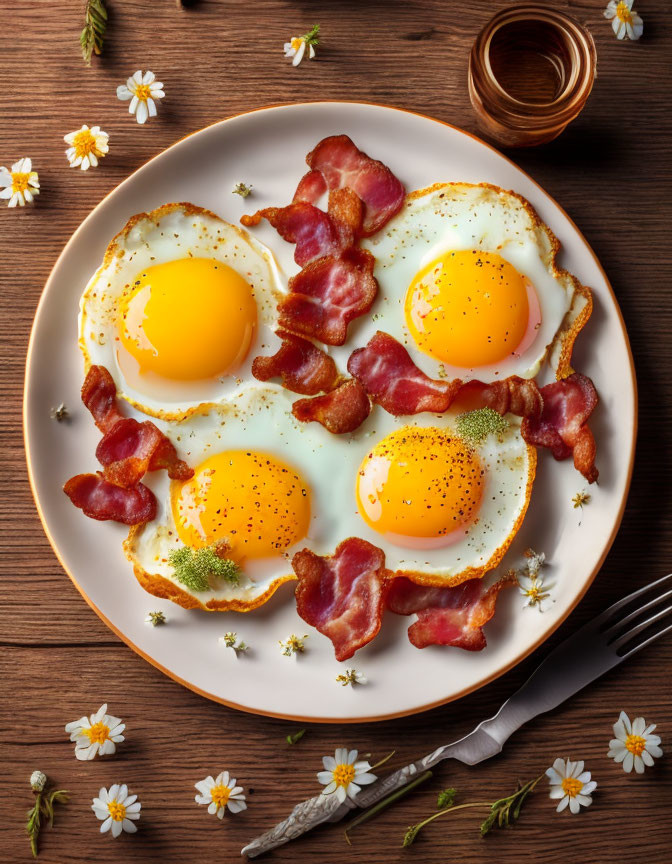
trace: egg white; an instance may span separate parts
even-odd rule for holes
[[[307,536],[278,556],[247,561],[239,585],[222,584],[221,589],[205,594],[192,592],[177,581],[167,560],[169,553],[180,546],[170,504],[170,482],[162,471],[147,475],[144,481],[153,489],[159,502],[156,520],[132,529],[124,547],[141,583],[148,590],[181,603],[211,609],[251,609],[266,601],[283,582],[293,578],[290,562],[293,553],[304,546],[321,555],[332,555],[338,543],[351,536],[360,537],[385,550],[387,567],[424,584],[449,585],[479,576],[498,565],[521,524],[528,505],[536,464],[536,453],[520,437],[519,420],[512,417],[508,430],[476,447],[487,475],[479,514],[460,538],[448,546],[431,549],[412,549],[391,545],[365,522],[357,509],[356,480],[361,463],[376,442],[402,426],[454,428],[455,413],[419,415],[401,420],[381,411],[374,412],[354,436],[334,436],[317,423],[299,423],[291,413],[292,395],[275,385],[264,385],[235,394],[220,410],[191,416],[183,422],[160,423],[182,457],[194,468],[218,451],[235,448],[274,454],[298,472],[310,492],[311,517]]]
[[[559,243],[549,228],[542,223],[529,203],[518,195],[487,184],[441,183],[408,195],[403,207],[381,232],[362,243],[377,258],[374,273],[381,289],[370,314],[352,325],[348,348],[364,345],[377,329],[387,332],[406,347],[416,365],[432,378],[446,377],[489,382],[515,375],[525,378],[536,378],[549,356],[554,375],[568,374],[573,341],[590,314],[591,303],[590,292],[573,276],[555,265]],[[407,289],[416,275],[445,251],[472,249],[498,253],[532,282],[540,304],[542,320],[533,343],[519,356],[513,354],[500,363],[468,369],[443,364],[421,351],[406,326],[404,304]]]
[[[277,343],[273,330],[277,317],[276,307],[283,290],[281,277],[272,253],[240,227],[227,223],[209,211],[191,204],[165,204],[156,210],[134,216],[109,245],[102,264],[90,280],[80,300],[79,343],[87,369],[92,364],[104,365],[115,380],[118,395],[145,414],[166,419],[181,419],[196,411],[206,411],[230,398],[253,379],[251,375],[252,359]],[[119,338],[118,311],[122,291],[147,267],[187,257],[213,258],[226,264],[251,283],[257,307],[257,333],[237,374],[203,381],[173,381],[129,382],[120,367],[120,352],[126,351]],[[227,338],[226,322],[222,321],[222,339]]]

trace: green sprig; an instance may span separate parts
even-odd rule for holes
[[[85,8],[85,25],[80,36],[80,42],[83,59],[90,67],[92,54],[101,55],[108,16],[104,0],[87,0]]]
[[[286,740],[289,745],[294,745],[298,743],[302,738],[305,734],[307,730],[305,729],[299,729],[296,733],[287,735]]]
[[[309,32],[300,37],[307,45],[319,45],[319,37],[320,25],[316,23]]]
[[[192,590],[198,592],[206,591],[211,589],[210,579],[222,579],[233,584],[239,584],[240,570],[237,564],[229,558],[221,557],[218,553],[216,543],[212,546],[205,547],[195,550],[185,546],[171,552],[168,557],[168,561],[174,569],[176,579]]]
[[[455,788],[451,787],[440,792],[437,799],[437,809],[444,809],[453,806],[455,798],[457,793]]]
[[[33,857],[38,857],[38,840],[42,825],[42,817],[47,820],[50,828],[53,827],[54,815],[54,803],[67,803],[70,794],[65,790],[52,790],[50,791],[35,791],[35,803],[32,809],[27,811],[27,818],[26,831],[29,837]]]

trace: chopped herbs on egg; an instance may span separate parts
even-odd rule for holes
[[[476,445],[481,444],[490,434],[501,435],[509,428],[509,422],[493,409],[487,407],[460,414],[456,419],[456,430],[459,436],[470,443]]]
[[[238,565],[232,559],[220,557],[217,553],[215,546],[201,548],[196,550],[184,546],[170,553],[168,559],[175,572],[175,577],[183,584],[192,590],[199,592],[211,590],[210,578],[222,579],[233,584],[238,584],[240,573]]]

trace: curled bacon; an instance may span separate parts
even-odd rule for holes
[[[176,450],[171,441],[151,421],[139,422],[132,418],[122,418],[101,439],[96,450],[96,457],[104,468],[105,479],[118,486],[129,488],[138,483],[147,471],[166,469],[170,478],[182,480],[190,479],[194,472],[186,463],[178,458]]]
[[[368,251],[354,247],[342,251],[337,255],[330,255],[313,261],[289,280],[290,292],[282,298],[278,306],[279,322],[282,327],[331,345],[342,345],[346,340],[348,324],[351,320],[369,311],[377,294],[378,284],[373,275],[375,259]]]
[[[456,403],[468,410],[488,407],[503,415],[509,412],[518,416],[538,418],[541,414],[543,402],[538,386],[534,380],[521,378],[516,375],[508,378],[487,384],[476,380],[469,381],[461,385],[455,399]]]
[[[338,227],[328,214],[311,204],[303,201],[298,201],[284,207],[271,207],[260,210],[253,214],[241,216],[241,223],[247,227],[257,226],[263,217],[270,223],[287,242],[296,244],[294,259],[299,266],[303,266],[315,259],[338,251],[343,245],[344,239]]]
[[[325,180],[321,172],[317,170],[309,170],[301,179],[297,187],[293,200],[295,201],[306,201],[314,204],[319,200],[322,195],[326,193],[327,187]]]
[[[347,187],[353,190],[364,204],[364,216],[360,236],[368,237],[376,233],[400,210],[406,193],[403,185],[387,166],[378,160],[374,160],[358,148],[347,135],[334,135],[321,140],[306,159],[311,171],[301,180],[296,194],[314,203],[322,193],[322,188],[315,176],[316,171],[322,175],[325,184],[330,191]]]
[[[279,377],[286,389],[305,395],[312,395],[333,390],[337,385],[340,377],[334,359],[306,339],[284,331],[278,331],[277,334],[283,342],[275,355],[255,357],[252,364],[252,373],[257,380],[265,381]]]
[[[574,373],[568,377],[541,387],[544,408],[538,418],[524,418],[521,427],[522,436],[528,443],[549,448],[556,460],[563,460],[573,455],[575,468],[591,483],[596,481],[599,473],[595,465],[596,447],[594,438],[587,422],[598,401],[597,392],[591,379],[579,373]]]
[[[64,490],[74,505],[83,511],[86,516],[101,521],[111,520],[130,525],[139,525],[155,519],[157,506],[155,496],[142,482],[130,488],[121,487],[109,482],[100,472],[95,474],[80,474],[69,479],[64,486]]]
[[[292,559],[292,566],[299,580],[296,590],[297,610],[301,618],[333,642],[337,661],[347,660],[360,648],[374,638],[380,628],[388,581],[384,553],[379,548],[359,538],[349,538],[338,545],[333,556],[320,556],[307,549],[297,552]]]
[[[91,413],[98,428],[104,433],[96,451],[96,457],[104,468],[103,473],[78,475],[65,483],[64,490],[74,504],[89,517],[102,520],[113,520],[128,524],[141,524],[155,518],[156,504],[153,493],[139,482],[146,472],[165,468],[172,479],[186,480],[192,478],[194,471],[178,456],[174,445],[151,421],[139,422],[132,418],[124,418],[117,407],[116,386],[108,370],[104,366],[90,366],[82,388],[82,400]]]
[[[404,576],[393,579],[387,595],[387,608],[399,615],[418,614],[418,620],[409,627],[408,636],[412,644],[421,649],[430,645],[450,645],[472,651],[482,650],[487,644],[482,628],[494,615],[497,597],[503,587],[515,583],[515,574],[508,574],[486,590],[481,579],[473,579],[452,587],[427,587],[416,584]]]
[[[92,415],[97,427],[104,434],[110,430],[123,416],[119,411],[117,405],[116,386],[112,377],[104,366],[92,365],[87,374],[81,389],[81,395],[82,401]]]
[[[298,400],[292,405],[292,412],[297,419],[303,422],[317,421],[333,434],[342,434],[352,432],[359,427],[369,415],[371,407],[369,399],[362,385],[356,379],[349,379],[330,392],[320,396]]]
[[[423,373],[414,363],[403,345],[385,332],[377,331],[366,346],[353,352],[348,361],[347,367],[349,372],[362,383],[372,399],[390,413],[397,416],[425,412],[442,413],[449,408],[461,384],[461,380],[445,381],[433,380]]]

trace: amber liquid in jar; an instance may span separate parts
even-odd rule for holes
[[[530,146],[552,140],[574,119],[583,107],[592,87],[595,70],[595,53],[592,37],[585,29],[571,18],[548,7],[525,4],[503,10],[495,15],[477,37],[471,52],[469,68],[469,87],[472,104],[477,112],[480,124],[489,136],[507,146]]]

